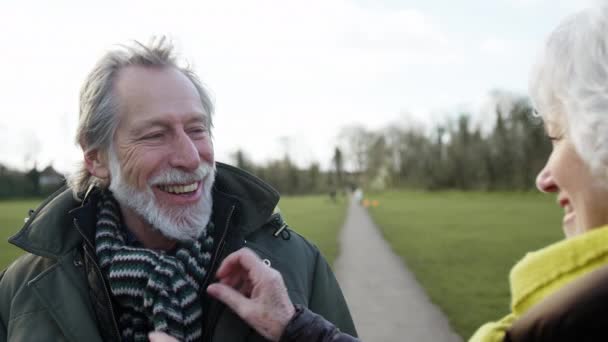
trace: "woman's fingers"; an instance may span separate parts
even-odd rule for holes
[[[221,279],[229,275],[234,273],[238,273],[244,269],[247,273],[254,272],[260,270],[260,267],[265,267],[261,260],[254,252],[247,248],[243,248],[227,256],[218,269],[216,276]]]
[[[149,333],[148,337],[149,337],[150,342],[179,342],[178,340],[171,336],[163,332],[155,331],[150,333]]]
[[[215,283],[207,286],[207,292],[212,296],[220,301],[224,303],[234,311],[238,315],[243,318],[244,318],[249,308],[253,303],[246,297],[238,291],[230,287],[220,283]]]

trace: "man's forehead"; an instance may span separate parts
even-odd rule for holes
[[[115,89],[118,101],[120,116],[126,116],[130,119],[138,121],[157,120],[173,115],[179,115],[198,118],[200,120],[208,120],[199,93],[191,81],[180,71],[171,67],[149,67],[129,66],[120,71],[115,84]]]
[[[183,73],[174,67],[166,66],[127,66],[118,71],[115,81],[114,88],[120,93],[124,95],[139,95],[157,91],[168,92],[170,93],[172,89],[185,94],[198,96],[198,91],[190,79]],[[178,85],[178,89],[174,88]]]

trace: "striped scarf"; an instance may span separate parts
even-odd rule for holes
[[[162,331],[182,341],[193,341],[200,340],[202,336],[202,308],[199,292],[210,265],[213,242],[212,234],[213,224],[210,222],[198,240],[179,242],[173,255],[158,251],[130,246],[126,243],[127,237],[122,227],[118,204],[110,192],[105,192],[100,200],[95,240],[97,257],[102,270],[109,283],[111,292],[120,309],[119,326],[123,341],[148,341],[148,333],[152,331]]]

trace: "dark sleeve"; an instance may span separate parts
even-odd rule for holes
[[[506,332],[505,342],[541,341],[608,341],[608,289],[608,266],[604,266],[574,281],[551,295],[533,307],[516,321]]]
[[[356,338],[341,332],[332,324],[322,317],[299,305],[296,305],[296,313],[286,327],[284,332],[279,342],[360,342]]]
[[[317,249],[316,254],[315,268],[313,281],[308,308],[313,312],[321,316],[335,325],[342,331],[356,337],[357,333],[347,304],[340,287],[335,277],[333,272],[321,253]]]
[[[0,308],[0,342],[8,341],[7,340],[7,323],[3,318],[2,312],[2,308]],[[0,275],[0,284],[2,280],[6,271],[5,269]],[[1,305],[10,305],[7,303],[2,303]]]

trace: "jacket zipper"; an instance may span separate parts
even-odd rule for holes
[[[212,274],[212,270],[213,270],[222,251],[225,244],[225,240],[231,219],[232,216],[235,209],[235,205],[233,205],[230,210],[221,239],[215,254],[213,255],[211,266],[203,284],[206,288],[207,283],[208,284]]]
[[[232,205],[229,213],[221,239],[215,254],[212,260],[211,266],[209,269],[209,273],[205,279],[203,284],[202,291],[204,292],[206,288],[209,283],[214,269],[218,260],[222,253],[225,246],[225,240],[229,227],[231,219],[235,209],[235,205]],[[208,328],[214,326],[216,322],[218,317],[211,317],[210,315],[209,320]],[[209,335],[211,329],[206,329],[203,337],[203,341],[208,341]],[[209,309],[211,309],[213,302],[212,300],[209,305]]]
[[[120,339],[121,334],[117,324],[117,320],[116,320],[112,303],[110,295],[104,280],[103,274],[99,266],[91,255],[91,254],[88,250],[86,244],[84,247],[84,251],[87,255],[91,261],[97,273],[101,280],[102,286],[104,290],[105,297],[109,307],[114,330],[114,335]],[[74,224],[76,228],[81,234],[87,243],[87,244],[91,245],[91,242],[85,237],[80,228],[76,219],[73,220]]]
[[[110,295],[104,280],[102,271],[94,260],[90,255],[90,254],[85,247],[85,254],[86,252],[90,259],[91,258],[93,266],[100,277],[101,279],[102,286],[104,290],[105,296],[109,307],[111,319],[112,320],[115,336],[119,337],[121,336],[120,331],[118,327],[116,317],[115,319],[114,311]]]

